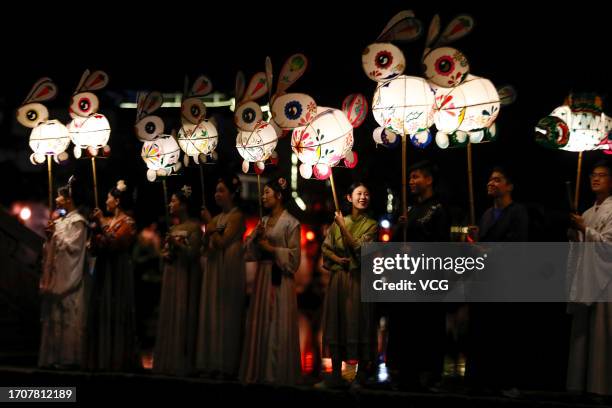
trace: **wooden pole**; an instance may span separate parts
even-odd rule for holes
[[[403,217],[407,218],[407,155],[407,138],[405,134],[400,137],[402,137],[402,213]],[[407,239],[407,232],[406,227],[404,224],[403,233],[403,239],[405,243]]]
[[[97,174],[96,170],[95,157],[91,157],[92,168],[93,176],[94,196],[95,202],[95,208],[99,208],[98,192],[97,185]]]
[[[335,211],[338,212],[340,211],[339,204],[336,191],[335,184],[333,176],[333,169],[334,168],[330,167],[330,180],[332,189],[333,199],[334,199]]]
[[[53,187],[52,170],[52,166],[51,155],[47,155],[48,178],[48,204],[50,213],[52,212],[53,206]]]
[[[581,150],[578,157],[577,172],[576,185],[574,201],[574,208],[577,212],[578,211],[579,205],[579,195],[580,185],[581,175],[582,165],[583,153]]]
[[[202,165],[201,163],[199,164],[200,176],[201,192],[202,204],[202,208],[204,208],[206,207],[205,202],[205,193],[204,178],[204,174]]]
[[[258,202],[260,221],[263,217],[262,200],[261,185],[261,181],[260,176],[261,175],[257,174],[258,195]]]
[[[164,199],[165,215],[168,232],[170,229],[170,219],[169,210],[168,197],[166,179],[164,178],[163,177],[162,182]]]
[[[474,196],[473,183],[472,150],[472,143],[468,141],[467,150],[467,159],[468,181],[469,201],[470,213],[470,217],[469,221],[471,226],[475,225],[475,215]]]

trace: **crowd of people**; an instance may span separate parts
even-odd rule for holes
[[[294,385],[302,382],[295,274],[301,263],[301,224],[286,208],[291,195],[284,177],[273,177],[266,183],[260,198],[266,213],[245,240],[245,216],[239,205],[241,180],[230,174],[217,180],[214,197],[220,212],[214,216],[204,207],[198,220],[191,215],[191,190],[187,185],[173,193],[168,207],[173,222],[161,245],[162,268],[161,294],[153,359],[153,372],[182,376],[200,376],[251,383]],[[129,212],[130,188],[121,180],[107,194],[105,212],[97,207],[91,215],[78,212],[83,199],[79,180],[72,180],[57,192],[55,218],[49,222],[40,288],[43,300],[39,366],[109,371],[132,371],[138,366],[136,328],[141,323],[136,313],[133,246],[137,238],[136,224]],[[352,184],[342,199],[349,209],[345,214],[337,211],[321,245],[322,267],[330,273],[321,314],[322,341],[318,355],[332,359],[332,370],[315,386],[325,388],[369,386],[374,375],[381,342],[377,334],[381,314],[389,321],[386,363],[393,371],[393,383],[402,390],[433,390],[440,385],[444,356],[448,308],[443,303],[394,303],[385,308],[361,300],[361,247],[378,239],[378,223],[370,214],[370,188],[361,182]],[[572,317],[567,385],[568,390],[612,396],[612,310],[608,302],[585,302],[579,293],[604,296],[610,289],[610,267],[605,255],[576,245],[568,258],[568,268],[576,271],[571,286],[577,294],[567,308]],[[528,304],[518,304],[511,310],[502,303],[470,303],[466,380],[474,388],[504,390],[520,386],[522,357],[518,351],[535,334],[520,329],[530,312]],[[391,241],[448,242],[451,236],[451,219],[448,208],[435,192],[439,176],[435,164],[420,161],[409,170],[409,189],[415,200],[394,226]],[[471,239],[483,242],[529,242],[529,215],[524,205],[513,200],[514,179],[507,170],[497,166],[491,171],[486,190],[493,203],[470,232]],[[571,214],[569,239],[574,242],[612,242],[612,170],[608,162],[599,162],[590,173],[591,189],[596,201],[583,215]],[[358,371],[351,385],[342,377],[342,362],[358,361]],[[257,262],[253,292],[247,297],[245,263]],[[496,353],[503,349],[509,362],[502,371],[496,365]]]

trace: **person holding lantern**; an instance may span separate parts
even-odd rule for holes
[[[191,187],[183,185],[183,188],[173,194],[169,206],[170,214],[178,220],[178,224],[171,226],[162,252],[163,262],[163,271],[160,308],[158,323],[158,332],[154,352],[153,371],[175,375],[190,375],[195,371],[199,300],[201,285],[201,269],[199,260],[201,241],[201,231],[199,222],[191,218],[189,211],[190,207]]]
[[[397,303],[392,305],[389,311],[390,320],[389,325],[388,356],[389,366],[397,372],[396,384],[400,389],[417,390],[431,390],[440,379],[443,367],[446,332],[446,310],[444,305],[436,303]],[[401,216],[393,234],[393,241],[402,241],[403,229],[405,229],[407,242],[448,242],[450,238],[450,216],[446,207],[434,192],[438,170],[436,165],[427,161],[421,161],[413,165],[409,170],[409,185],[411,193],[417,201],[408,209],[407,216]]]
[[[612,349],[612,288],[611,284],[612,258],[609,245],[612,240],[612,165],[605,160],[595,164],[590,175],[591,190],[596,196],[595,204],[582,215],[571,214],[571,228],[569,232],[572,243],[568,260],[568,274],[570,286],[568,311],[572,316],[567,384],[568,390],[608,396],[612,395],[612,360],[610,356]]]
[[[137,364],[134,295],[134,281],[132,259],[132,246],[136,237],[136,222],[124,210],[130,206],[131,197],[126,184],[123,180],[119,180],[116,185],[107,194],[106,209],[113,217],[105,217],[99,208],[94,209],[93,216],[98,227],[92,239],[92,249],[97,256],[90,297],[90,303],[88,311],[88,330],[86,367],[93,370],[126,371],[135,369]]]
[[[331,276],[325,299],[323,315],[323,356],[332,358],[332,376],[318,386],[338,387],[345,385],[341,375],[342,361],[358,360],[358,371],[353,386],[358,387],[363,384],[372,368],[371,363],[375,361],[377,348],[376,325],[372,303],[361,303],[361,248],[364,243],[373,241],[378,237],[377,221],[367,216],[370,200],[370,191],[364,183],[354,183],[349,189],[345,199],[351,204],[351,213],[344,217],[340,211],[335,212],[335,224],[331,227],[323,244],[322,250],[325,267],[331,271]]]
[[[253,260],[258,262],[253,293],[251,297],[246,324],[246,333],[239,378],[246,383],[256,382],[289,385],[296,384],[300,378],[300,350],[298,326],[297,298],[293,274],[299,269],[301,254],[301,224],[285,208],[285,203],[290,196],[286,180],[282,177],[273,179],[265,185],[262,196],[263,206],[271,212],[264,217],[246,240],[246,261]]]
[[[206,256],[201,295],[197,353],[197,368],[205,374],[225,378],[235,378],[238,373],[243,332],[246,276],[242,238],[246,229],[244,216],[236,204],[240,194],[240,180],[234,174],[220,178],[217,183],[215,193],[215,201],[222,211],[213,218],[207,209],[202,210],[203,219],[206,223],[206,232],[204,236],[204,249]]]
[[[55,201],[58,208],[65,211],[66,215],[56,220],[50,220],[46,229],[47,239],[44,250],[43,271],[39,286],[42,299],[41,322],[41,341],[38,365],[42,367],[65,368],[79,368],[82,364],[86,314],[86,257],[87,221],[79,212],[77,208],[81,203],[82,191],[72,176],[67,185],[59,188],[57,197]]]

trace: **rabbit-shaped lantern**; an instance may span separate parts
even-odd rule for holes
[[[67,159],[68,155],[65,151],[68,147],[70,143],[70,137],[67,129],[60,121],[53,119],[49,119],[49,113],[47,107],[41,103],[49,100],[55,97],[57,93],[57,86],[48,78],[42,78],[34,84],[32,89],[17,112],[17,121],[24,126],[32,129],[29,140],[29,144],[33,152],[29,158],[33,164],[40,164],[45,161],[46,155],[50,160],[51,156],[58,163]]]
[[[201,98],[212,91],[212,85],[209,79],[205,76],[201,76],[196,79],[193,85],[190,92],[182,102],[181,107],[181,127],[177,136],[179,146],[185,152],[184,163],[187,167],[190,156],[197,165],[201,161],[206,161],[208,156],[213,156],[218,142],[218,133],[215,125],[206,119],[206,108],[204,103]]]
[[[255,162],[255,170],[259,175],[265,168],[265,161],[273,155],[278,139],[278,133],[274,126],[263,119],[263,113],[261,107],[256,101],[268,92],[268,75],[264,72],[258,72],[251,79],[245,93],[245,81],[243,73],[239,72],[236,78],[236,93],[235,97],[237,102],[234,119],[238,132],[236,140],[236,148],[243,159],[242,170],[247,174],[251,162]]]
[[[462,52],[446,45],[465,36],[473,29],[474,21],[470,15],[459,15],[452,20],[440,35],[440,19],[437,14],[432,20],[428,32],[423,59],[425,75],[435,95],[434,122],[438,131],[435,138],[437,146],[444,148],[457,146],[491,140],[495,137],[495,121],[498,115],[501,101],[498,92],[491,82],[487,79],[471,75],[468,59]]]
[[[162,118],[152,114],[163,104],[163,96],[158,92],[152,92],[139,94],[137,106],[137,120],[135,126],[135,131],[138,139],[144,143],[141,152],[141,156],[148,168],[147,173],[147,179],[154,182],[158,176],[165,177],[177,172],[181,168],[181,164],[179,160],[180,150],[178,143],[172,135],[163,134],[164,130],[164,123]]]
[[[91,74],[89,70],[85,70],[71,100],[69,111],[72,120],[67,126],[74,146],[74,154],[76,158],[81,158],[81,149],[87,149],[87,153],[93,157],[97,156],[100,148],[105,157],[110,153],[110,148],[107,144],[111,131],[109,123],[106,117],[102,114],[98,113],[99,103],[99,99],[92,91],[99,90],[105,87],[108,82],[108,77],[106,73],[102,71],[96,71]]]
[[[432,140],[429,129],[433,122],[433,114],[434,96],[428,83],[421,77],[402,75],[406,67],[406,62],[403,52],[389,41],[412,41],[418,38],[422,31],[422,24],[414,15],[413,11],[407,10],[397,14],[392,18],[374,43],[369,45],[362,53],[362,66],[367,76],[377,82],[372,104],[372,111],[375,119],[382,128],[375,129],[373,136],[376,143],[388,145],[394,145],[398,140],[398,136],[409,136],[411,141],[415,146],[425,148]]]

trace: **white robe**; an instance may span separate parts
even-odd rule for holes
[[[572,243],[568,263],[568,274],[570,285],[570,301],[569,310],[573,317],[570,344],[567,384],[568,391],[583,391],[603,395],[612,395],[612,305],[609,301],[612,297],[612,286],[610,282],[612,274],[612,197],[608,197],[601,205],[592,207],[583,214],[586,227],[585,233],[579,232],[575,237],[578,244]]]
[[[41,281],[42,305],[41,317],[42,327],[39,366],[47,366],[55,364],[68,365],[81,365],[86,312],[84,275],[85,271],[87,228],[85,218],[75,210],[55,222],[55,232],[45,246],[45,256]]]

